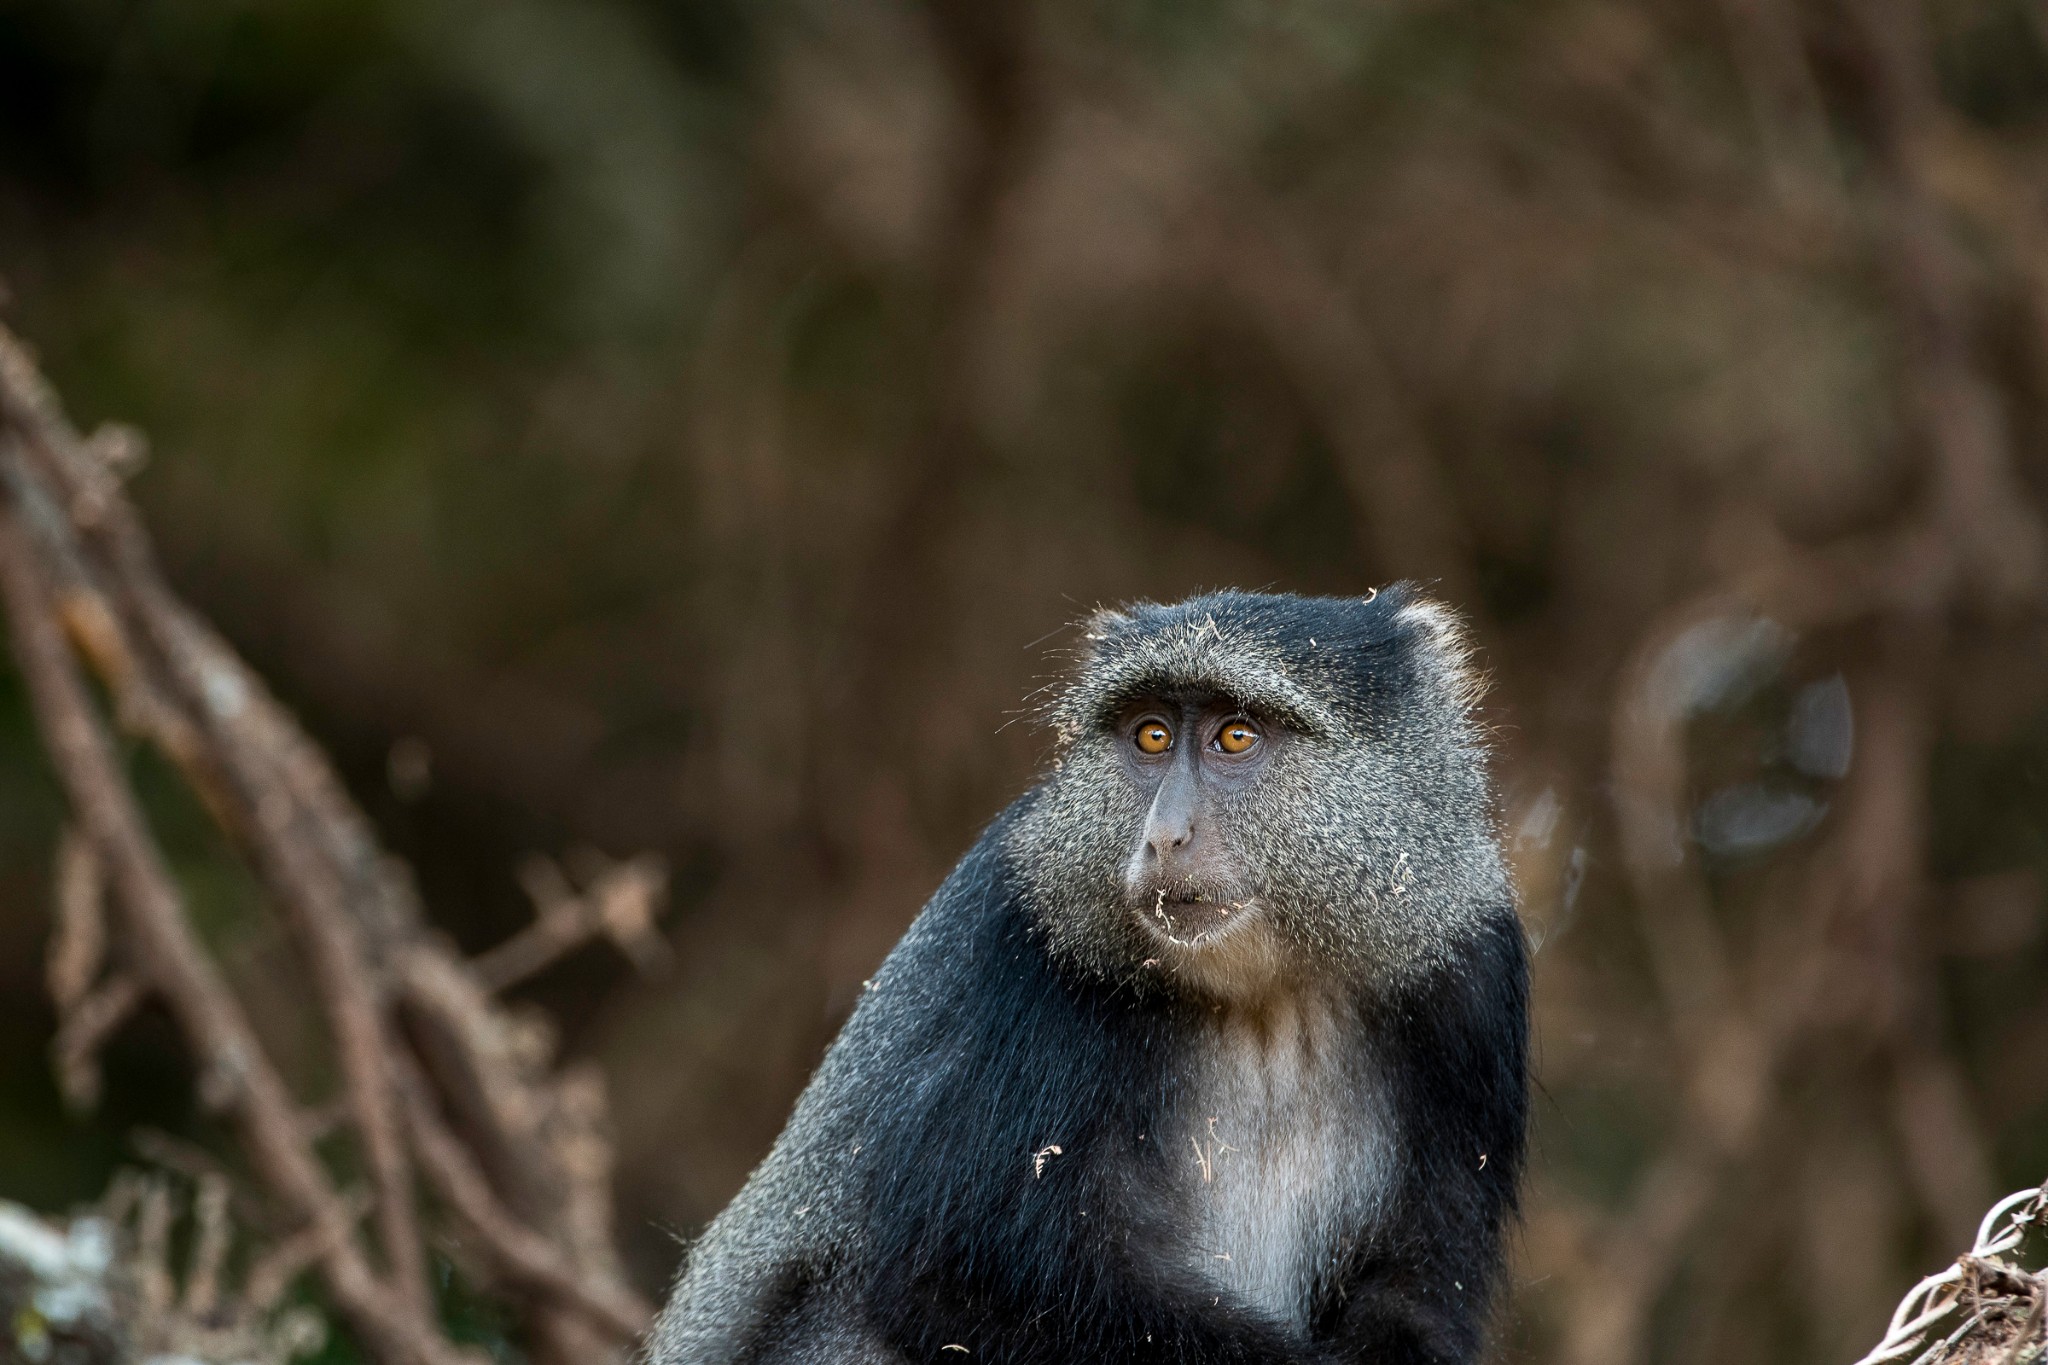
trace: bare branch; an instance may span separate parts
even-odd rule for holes
[[[370,1200],[362,1190],[348,1190],[342,1197],[344,1219],[331,1225],[309,1225],[275,1244],[251,1264],[244,1280],[243,1299],[257,1308],[267,1308],[280,1301],[295,1279],[329,1255],[338,1240],[352,1237],[355,1226],[369,1210]]]
[[[479,1238],[494,1261],[512,1278],[551,1292],[578,1306],[597,1322],[622,1337],[635,1337],[652,1317],[652,1306],[620,1283],[588,1280],[546,1239],[521,1223],[492,1193],[489,1184],[433,1109],[423,1081],[414,1077],[405,1110],[413,1143],[433,1184]]]
[[[666,889],[666,869],[660,858],[650,855],[604,864],[579,896],[556,861],[537,854],[520,865],[520,882],[537,909],[535,921],[528,928],[476,958],[471,965],[487,990],[496,995],[540,972],[578,946],[600,935],[610,938],[644,975],[666,966],[668,946],[653,927]]]
[[[81,841],[65,854],[53,992],[75,1005],[61,1041],[70,1090],[90,1094],[89,1057],[144,990],[160,991],[199,1056],[201,1098],[235,1114],[261,1180],[300,1218],[336,1304],[381,1355],[396,1362],[457,1360],[434,1324],[399,1076],[416,1044],[457,1125],[447,1136],[489,1195],[557,1259],[524,1258],[546,1272],[523,1305],[549,1360],[579,1360],[634,1340],[648,1313],[620,1284],[609,1228],[610,1164],[601,1124],[574,1077],[554,1077],[536,1025],[494,1005],[448,946],[427,930],[405,870],[385,854],[318,749],[229,647],[164,585],[143,527],[119,485],[135,442],[116,431],[84,441],[70,427],[21,346],[0,329],[0,478],[6,483],[4,588],[16,642],[56,764],[78,813]],[[159,745],[264,879],[306,961],[344,1082],[331,1104],[309,1113],[292,1100],[197,941],[76,670],[74,649],[104,681],[122,724]],[[544,906],[536,937],[499,960],[541,965],[585,938],[604,933],[646,970],[666,951],[652,925],[666,878],[657,859],[602,864],[576,893]],[[353,1128],[367,1166],[382,1272],[364,1252],[313,1143],[338,1120]],[[107,950],[91,916],[101,875],[124,913],[122,949],[135,978],[81,994]],[[444,983],[422,998],[421,981]]]
[[[116,974],[65,1009],[51,1050],[61,1089],[68,1104],[84,1111],[96,1107],[102,1091],[98,1052],[147,996],[143,984],[130,975]]]
[[[56,921],[47,956],[46,976],[51,999],[60,1011],[67,1010],[84,996],[97,977],[106,957],[107,938],[104,914],[104,879],[90,843],[75,830],[67,827],[60,839],[56,863]]]
[[[184,907],[127,786],[58,627],[50,595],[21,528],[23,509],[19,441],[0,433],[0,464],[9,485],[8,517],[0,518],[0,596],[4,594],[15,651],[56,766],[84,831],[99,852],[151,979],[192,1041],[213,1093],[236,1118],[253,1158],[274,1186],[314,1222],[336,1228],[345,1223],[332,1186],[304,1139],[294,1105],[231,994],[192,935]],[[454,1365],[466,1357],[441,1342],[432,1327],[394,1301],[344,1234],[334,1238],[325,1258],[329,1285],[342,1308],[388,1359]],[[0,374],[7,374],[12,349],[0,344]]]

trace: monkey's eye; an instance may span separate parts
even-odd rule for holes
[[[1226,723],[1216,737],[1215,744],[1224,753],[1235,755],[1246,753],[1259,743],[1261,736],[1258,727],[1251,721],[1239,718]]]
[[[1164,721],[1148,720],[1138,725],[1133,738],[1140,752],[1150,755],[1162,754],[1171,747],[1173,740],[1173,731]]]

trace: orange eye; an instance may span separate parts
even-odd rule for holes
[[[1162,754],[1172,746],[1173,732],[1164,722],[1154,720],[1141,723],[1135,732],[1134,741],[1140,751],[1149,755]]]
[[[1259,741],[1261,736],[1257,727],[1251,721],[1239,719],[1225,724],[1216,739],[1217,747],[1227,754],[1242,754],[1253,748]]]

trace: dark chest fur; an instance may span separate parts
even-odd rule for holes
[[[1117,1340],[1127,1318],[1105,1287],[1137,1280],[1158,1286],[1189,1314],[1253,1321],[1303,1340],[1349,1262],[1391,1204],[1397,1145],[1385,1081],[1370,1062],[1359,1011],[1341,998],[1284,1001],[1254,1015],[1226,1015],[1163,1000],[1135,1001],[1130,992],[1062,973],[1014,904],[991,916],[958,951],[974,959],[976,989],[996,997],[954,1014],[966,1027],[935,1030],[892,1094],[877,1097],[866,1140],[876,1157],[867,1202],[878,1239],[866,1299],[885,1336],[915,1359],[946,1343],[968,1345],[977,1360],[1080,1359],[1126,1350],[1143,1359],[1146,1342]],[[990,1309],[1034,1304],[1042,1315],[1025,1332]]]

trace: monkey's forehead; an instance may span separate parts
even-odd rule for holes
[[[1050,708],[1055,729],[1070,737],[1103,727],[1139,697],[1162,694],[1211,693],[1308,733],[1335,736],[1349,730],[1413,672],[1411,655],[1418,631],[1402,614],[1416,599],[1405,584],[1361,598],[1304,597],[1230,592],[1207,594],[1172,604],[1138,603],[1096,613],[1084,625],[1080,666]]]

